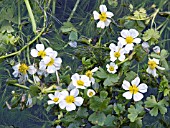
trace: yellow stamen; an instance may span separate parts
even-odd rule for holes
[[[74,96],[67,96],[65,99],[66,102],[70,104],[74,102],[75,102],[75,100]]]
[[[105,21],[107,20],[107,16],[105,12],[102,12],[99,16],[100,21],[106,22]]]
[[[120,52],[118,51],[119,52],[115,52],[114,55],[117,59],[118,58],[120,57]]]
[[[59,100],[60,99],[56,97],[52,100],[55,102],[58,102]]]
[[[93,96],[93,92],[89,92],[89,96]]]
[[[149,66],[152,70],[156,68],[157,66],[156,62],[152,60],[151,59],[148,63]]]
[[[84,86],[84,82],[81,80],[77,80],[78,87],[79,86]]]
[[[40,57],[42,58],[46,56],[46,52],[44,51],[39,51],[38,54],[38,56],[42,56]]]
[[[19,67],[19,71],[24,74],[26,74],[26,73],[29,68],[26,64],[23,63],[23,65],[22,63]]]
[[[135,94],[139,91],[138,87],[135,85],[133,85],[129,87],[129,89],[130,93]]]
[[[129,44],[133,43],[133,39],[134,41],[133,37],[129,36],[127,36],[125,40],[126,40],[127,44]]]
[[[52,66],[54,63],[54,59],[52,57],[50,61],[47,65],[48,66]]]
[[[89,69],[85,74],[87,77],[92,78],[92,73]]]
[[[110,66],[109,69],[110,71],[114,71],[114,67],[112,66]]]

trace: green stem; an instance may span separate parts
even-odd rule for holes
[[[11,84],[9,85],[13,85],[24,89],[29,90],[29,88],[27,86],[18,84],[19,83],[13,83],[15,84]]]
[[[153,24],[155,20],[157,13],[158,15],[159,9],[160,8],[156,9],[156,10],[152,15],[151,17],[153,17],[151,23],[151,30],[153,28]]]
[[[13,53],[1,56],[0,55],[0,59],[2,59],[13,56],[19,54],[30,45],[34,43],[43,33],[45,31],[46,25],[46,13],[44,10],[44,24],[42,29],[38,35],[32,40],[28,42],[28,44],[23,47],[23,48],[16,52],[13,52]]]
[[[80,1],[81,0],[77,0],[75,5],[67,21],[68,22],[71,20],[75,12]]]
[[[125,62],[132,59],[133,55],[137,53],[136,52],[132,52],[130,56],[123,61],[120,62],[116,65],[120,65]]]
[[[20,5],[20,0],[18,0],[18,27],[20,31],[21,29],[21,18]]]
[[[53,0],[52,7],[52,15],[56,14],[55,13],[55,10],[56,0]]]
[[[29,14],[29,16],[31,20],[33,32],[36,34],[36,24],[33,13],[32,12],[31,6],[30,5],[29,0],[24,0],[25,3]]]

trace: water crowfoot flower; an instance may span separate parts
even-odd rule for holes
[[[47,71],[47,73],[55,73],[58,69],[59,71],[62,62],[61,58],[56,58],[57,54],[57,52],[55,51],[52,52],[54,53],[49,56],[45,56],[40,62],[39,65],[39,69],[45,71]]]
[[[160,47],[159,46],[155,46],[154,48],[153,46],[153,51],[158,54],[160,54]]]
[[[72,83],[76,88],[85,89],[87,88],[85,87],[89,87],[91,82],[90,83],[89,77],[88,77],[85,75],[80,75],[76,73],[73,75],[72,74],[71,80],[72,78]]]
[[[94,90],[92,89],[88,89],[87,94],[88,97],[91,97],[95,95],[96,94]]]
[[[79,93],[79,90],[76,88],[70,91],[70,95],[69,92],[65,90],[61,92],[63,97],[63,100],[59,103],[59,107],[62,109],[66,108],[67,111],[71,111],[76,109],[76,106],[81,106],[83,103],[84,99],[81,97],[77,97]]]
[[[51,104],[58,104],[62,99],[63,101],[63,98],[61,92],[57,91],[55,91],[54,95],[52,94],[48,94],[48,98],[49,96],[50,100],[48,100],[48,105]]]
[[[88,77],[89,77],[89,79],[92,83],[93,85],[95,83],[95,79],[93,77],[94,71],[95,73],[98,69],[98,67],[93,68],[95,69],[89,70],[84,74]]]
[[[97,23],[97,27],[100,28],[104,29],[105,27],[106,25],[106,27],[109,26],[109,25],[111,21],[111,20],[107,18],[111,18],[113,15],[113,13],[112,12],[108,12],[107,9],[108,8],[104,5],[100,5],[99,9],[100,7],[100,11],[101,13],[100,15],[97,11],[93,11],[94,19],[97,20],[101,20]]]
[[[125,49],[129,54],[130,50],[133,50],[134,44],[133,43],[139,44],[141,41],[141,39],[140,38],[136,38],[139,34],[137,30],[134,29],[126,30],[125,29],[121,31],[121,36],[123,37],[118,37],[119,42],[123,45],[125,45]]]
[[[134,102],[135,101],[139,101],[143,98],[143,94],[141,93],[146,93],[147,91],[148,86],[147,85],[143,83],[139,85],[140,81],[140,79],[141,78],[137,77],[135,79],[131,81],[132,86],[131,84],[130,86],[130,83],[128,81],[124,80],[122,85],[123,89],[128,90],[127,92],[123,93],[123,97],[125,97],[127,99],[131,99],[133,95]]]
[[[108,72],[113,74],[117,72],[118,67],[115,63],[111,62],[111,63],[106,65],[107,70]]]
[[[152,59],[149,58],[148,65],[148,67],[146,71],[150,74],[151,74],[155,77],[159,76],[158,75],[156,72],[156,68],[160,70],[165,70],[165,68],[158,66],[159,62],[159,60],[154,58]]]
[[[43,44],[36,44],[36,49],[32,49],[31,51],[31,55],[34,57],[38,57],[39,55],[42,59],[43,58],[48,55],[50,55],[53,51],[53,49],[49,47],[45,49]]]

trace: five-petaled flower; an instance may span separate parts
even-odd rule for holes
[[[62,92],[56,91],[55,91],[54,95],[52,94],[48,94],[48,96],[50,99],[49,101],[48,99],[48,104],[58,104],[62,99],[63,101],[63,97],[61,93]]]
[[[119,42],[123,45],[125,45],[125,49],[128,54],[130,51],[131,50],[133,50],[134,44],[133,43],[139,44],[141,41],[141,39],[140,38],[136,38],[139,34],[137,30],[133,29],[127,30],[125,29],[121,31],[121,36],[123,37],[118,37]]]
[[[59,101],[59,107],[62,109],[66,108],[67,111],[71,111],[76,109],[76,106],[81,106],[83,103],[84,99],[81,97],[77,97],[79,93],[79,90],[76,88],[70,91],[70,95],[69,92],[65,90],[61,92],[63,97],[63,99],[60,103]]]
[[[107,25],[108,27],[111,21],[109,18],[110,18],[114,15],[113,14],[112,12],[108,12],[107,9],[108,8],[104,5],[100,5],[99,9],[100,7],[100,11],[101,13],[100,15],[97,11],[93,11],[94,19],[97,20],[101,20],[97,23],[97,27],[99,28],[103,28],[101,29],[105,28],[105,25],[107,28]]]
[[[155,77],[159,76],[158,75],[156,72],[156,68],[160,70],[165,70],[165,68],[158,66],[159,62],[159,60],[154,58],[152,59],[149,58],[148,65],[148,67],[146,71],[150,74],[151,74]]]
[[[94,69],[86,71],[85,75],[88,77],[89,77],[89,79],[92,83],[93,85],[95,82],[95,80],[93,76],[94,72],[96,72],[98,69],[98,67],[95,67]]]
[[[130,83],[126,80],[124,80],[122,85],[123,89],[127,90],[127,92],[123,93],[123,97],[125,97],[127,99],[131,99],[133,95],[134,102],[135,101],[139,101],[143,98],[143,94],[141,93],[146,93],[147,91],[148,86],[144,83],[143,83],[139,85],[140,81],[140,79],[141,78],[137,77],[135,79],[131,81],[132,86],[131,84],[130,86]]]
[[[85,75],[79,75],[78,73],[74,73],[76,74],[72,75],[71,80],[72,78],[72,83],[76,88],[85,89],[87,88],[85,87],[89,87],[91,82],[90,83],[89,77],[88,77]]]
[[[106,65],[107,71],[110,73],[115,74],[117,71],[118,67],[115,63],[111,62],[111,63]]]

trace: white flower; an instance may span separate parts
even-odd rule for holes
[[[61,126],[59,125],[57,125],[56,128],[61,128]]]
[[[76,48],[77,46],[77,42],[75,41],[71,41],[68,43],[71,47]]]
[[[150,46],[149,46],[148,42],[144,42],[142,43],[142,47],[148,54],[150,50],[149,49]]]
[[[61,58],[56,58],[57,54],[57,52],[55,51],[52,52],[54,53],[48,56],[46,56],[40,61],[39,65],[39,69],[43,71],[47,71],[47,73],[55,73],[58,69],[59,71],[62,62]]]
[[[19,64],[21,63],[19,63],[12,67],[14,70],[13,75],[15,76],[13,77],[18,77],[19,75],[23,75],[27,76],[27,71],[32,75],[36,73],[37,69],[33,66],[35,65],[28,66],[24,63]]]
[[[122,42],[122,45],[125,45],[125,49],[129,54],[130,50],[133,50],[134,44],[133,43],[139,44],[141,41],[141,39],[140,38],[136,38],[139,34],[137,30],[134,29],[126,30],[125,29],[121,31],[121,36],[123,36],[118,38],[118,39],[121,44]]]
[[[91,82],[90,82],[89,78],[85,75],[80,75],[76,73],[73,75],[72,74],[71,80],[72,78],[72,83],[76,88],[85,89],[87,88],[85,87],[89,87]]]
[[[94,90],[92,89],[88,89],[87,94],[88,97],[91,97],[95,95],[96,94]]]
[[[160,47],[159,46],[155,46],[154,48],[153,46],[153,51],[158,54],[160,54]]]
[[[113,74],[117,72],[118,67],[115,63],[111,62],[111,63],[106,65],[107,70],[108,72]]]
[[[89,79],[92,83],[93,85],[95,83],[95,79],[93,77],[94,71],[95,73],[98,69],[98,67],[93,68],[95,69],[89,70],[84,74],[88,77],[89,77]]]
[[[36,49],[32,49],[31,51],[31,55],[34,57],[36,57],[41,56],[39,57],[43,58],[48,55],[52,54],[53,50],[53,49],[49,47],[50,48],[45,49],[43,44],[36,44]]]
[[[152,59],[149,58],[148,65],[148,67],[146,71],[150,74],[151,74],[155,77],[159,76],[158,75],[156,72],[156,68],[161,70],[165,70],[165,68],[158,66],[159,62],[159,60],[154,58]]]
[[[61,92],[57,91],[55,91],[54,95],[52,94],[48,94],[48,98],[49,96],[50,100],[48,100],[48,105],[53,104],[58,104],[62,99],[63,101],[63,97]]]
[[[29,93],[26,105],[28,107],[32,107],[33,105],[31,95]]]
[[[81,97],[77,97],[79,93],[79,90],[76,88],[70,91],[70,95],[69,92],[65,90],[61,92],[64,99],[59,103],[59,107],[62,109],[66,108],[67,111],[71,111],[76,109],[76,106],[81,106],[83,103],[84,99]]]
[[[108,8],[104,5],[100,5],[99,9],[100,7],[100,11],[101,13],[100,15],[97,11],[93,11],[94,19],[97,20],[101,20],[97,23],[97,27],[99,28],[103,28],[101,29],[105,28],[105,25],[107,28],[107,25],[108,27],[111,21],[111,20],[107,18],[111,18],[113,15],[113,13],[112,12],[108,12],[107,9]]]
[[[143,98],[143,94],[141,93],[146,93],[147,91],[148,86],[147,85],[143,83],[139,84],[140,83],[140,79],[141,78],[137,77],[135,79],[131,81],[131,86],[130,83],[128,81],[124,80],[122,85],[123,89],[127,90],[127,92],[123,93],[123,97],[125,97],[127,99],[131,99],[133,95],[134,102],[135,101],[139,101]]]
[[[111,49],[110,54],[110,61],[114,62],[114,61],[118,59],[120,61],[124,61],[125,59],[125,55],[124,55],[126,52],[124,48],[121,48],[124,46],[120,44],[122,43],[118,43],[118,46],[114,45],[116,44],[111,43],[109,47]]]

